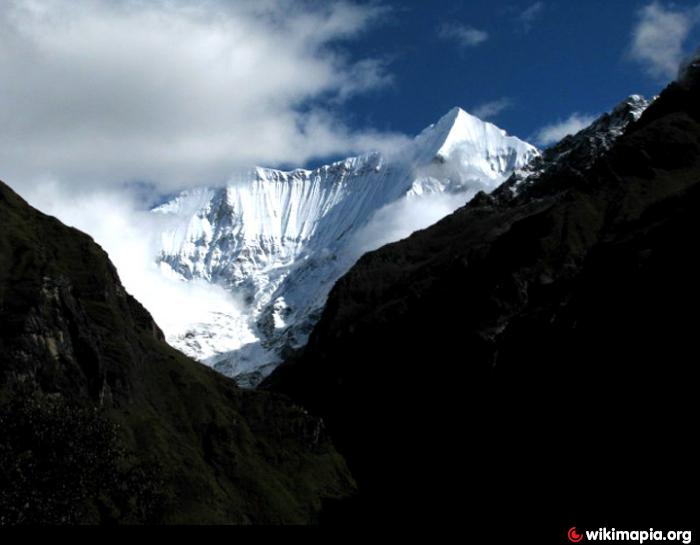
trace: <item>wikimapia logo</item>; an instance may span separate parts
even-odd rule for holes
[[[692,531],[688,530],[673,530],[665,532],[661,530],[655,530],[651,528],[648,530],[621,530],[602,528],[591,531],[580,531],[574,526],[569,529],[567,533],[568,540],[573,543],[579,543],[583,541],[609,541],[630,542],[643,544],[644,543],[654,541],[678,541],[684,544],[688,544],[692,542]]]

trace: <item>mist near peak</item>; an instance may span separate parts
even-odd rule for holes
[[[59,182],[47,180],[28,191],[24,191],[22,196],[33,206],[45,213],[55,216],[64,223],[87,233],[105,250],[116,267],[120,278],[127,291],[139,301],[153,316],[157,324],[168,334],[184,333],[195,323],[206,320],[214,313],[240,316],[242,306],[232,293],[219,286],[200,279],[185,281],[156,262],[159,246],[159,234],[168,227],[168,218],[152,213],[143,207],[141,193],[136,185],[126,189],[102,189],[78,194]]]

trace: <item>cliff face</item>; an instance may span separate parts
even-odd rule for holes
[[[146,310],[125,292],[107,255],[88,236],[34,210],[5,185],[0,183],[0,421],[3,431],[0,450],[0,523],[51,523],[178,522],[201,523],[294,523],[315,521],[323,499],[347,495],[355,487],[343,461],[330,444],[319,419],[273,394],[240,391],[233,382],[171,349]]]
[[[336,285],[305,350],[272,373],[263,387],[284,392],[326,420],[332,437],[358,479],[360,500],[339,506],[332,516],[413,517],[417,520],[461,520],[507,526],[516,522],[559,530],[558,524],[623,524],[623,520],[661,521],[669,513],[679,517],[692,512],[683,495],[688,486],[697,485],[696,448],[687,442],[697,425],[694,379],[697,312],[700,296],[697,236],[700,226],[700,85],[694,72],[673,84],[591,164],[582,166],[562,160],[514,192],[482,195],[436,225],[364,256]]]

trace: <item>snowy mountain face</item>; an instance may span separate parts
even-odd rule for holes
[[[304,345],[331,288],[364,251],[407,235],[434,222],[464,203],[479,191],[490,191],[540,155],[536,148],[456,107],[391,156],[373,154],[352,158],[312,170],[284,171],[260,168],[234,176],[225,187],[204,187],[184,192],[152,211],[165,219],[169,227],[162,233],[159,260],[162,271],[186,282],[203,281],[223,286],[236,301],[230,307],[213,309],[209,318],[179,331],[165,331],[171,345],[246,385],[255,385],[279,363],[286,352]]]

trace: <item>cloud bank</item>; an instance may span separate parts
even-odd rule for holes
[[[103,248],[117,267],[120,278],[127,291],[147,308],[161,328],[168,334],[184,333],[194,324],[208,320],[213,312],[234,316],[241,315],[242,305],[228,292],[221,287],[201,281],[184,282],[171,275],[163,274],[155,261],[158,245],[157,237],[163,227],[164,217],[142,210],[142,204],[136,194],[112,189],[88,193],[77,194],[61,183],[45,182],[28,191],[27,196],[32,203],[47,213],[59,217],[64,223],[89,233]]]
[[[334,114],[333,106],[353,95],[369,92],[391,84],[391,78],[381,58],[352,59],[344,52],[343,43],[360,37],[384,13],[381,7],[344,2],[324,3],[281,1],[167,0],[4,0],[0,5],[0,67],[2,127],[0,134],[0,176],[21,190],[47,175],[81,188],[136,180],[155,183],[160,190],[223,182],[233,169],[255,165],[299,164],[316,157],[392,147],[401,136],[367,131],[352,131]]]
[[[512,99],[505,97],[499,99],[481,104],[475,107],[472,111],[473,115],[483,120],[491,119],[497,116],[504,111],[513,107],[514,103]]]
[[[598,116],[574,113],[566,119],[543,127],[536,132],[531,138],[535,143],[541,146],[546,146],[558,142],[566,136],[575,134],[581,130],[589,126]]]
[[[541,16],[545,8],[545,2],[539,1],[530,5],[525,9],[519,13],[517,18],[522,27],[524,32],[527,33],[532,29],[534,24]]]
[[[389,243],[404,239],[419,230],[427,228],[466,204],[478,191],[474,189],[457,194],[437,193],[428,196],[404,198],[389,204],[378,210],[372,217],[368,223],[357,231],[349,245],[350,253],[355,260],[365,253],[379,248]]]
[[[480,30],[470,26],[458,23],[444,23],[438,30],[438,36],[443,40],[455,42],[459,47],[466,48],[477,46],[488,40],[489,35],[486,31]]]
[[[650,76],[662,80],[673,79],[677,74],[678,68],[684,56],[684,45],[693,27],[700,22],[700,6],[690,9],[678,9],[672,6],[667,7],[660,3],[654,2],[640,10],[637,23],[633,31],[632,40],[630,51],[631,58],[641,64]]]

